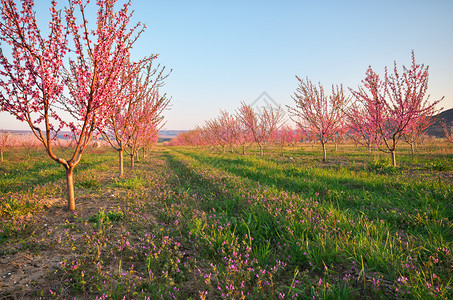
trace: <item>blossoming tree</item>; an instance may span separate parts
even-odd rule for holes
[[[10,146],[11,142],[11,136],[10,132],[0,132],[0,162],[3,162],[4,160],[3,154],[4,150],[8,148]]]
[[[213,119],[206,121],[205,126],[206,134],[210,136],[209,140],[214,140],[216,144],[220,145],[222,147],[222,151],[225,152],[225,148],[228,144],[232,153],[234,150],[234,146],[238,141],[239,136],[240,132],[239,127],[239,123],[235,116],[223,110],[220,110],[220,115]]]
[[[349,100],[349,98],[344,95],[342,86],[332,87],[332,93],[327,96],[322,85],[316,86],[307,78],[305,81],[296,76],[297,80],[299,81],[299,85],[296,91],[292,97],[295,102],[295,107],[288,107],[290,113],[294,121],[302,128],[316,136],[321,143],[323,151],[323,161],[326,161],[326,145],[329,140],[334,138],[334,135],[342,128],[344,116],[344,110]]]
[[[115,11],[116,0],[98,0],[96,26],[89,30],[85,12],[89,1],[77,0],[68,0],[68,5],[64,12],[64,19],[61,12],[57,10],[57,1],[51,1],[50,12],[49,32],[46,37],[38,27],[33,0],[21,0],[23,10],[19,10],[14,0],[1,0],[0,41],[7,45],[9,53],[0,52],[0,85],[2,89],[0,100],[0,108],[14,115],[19,120],[27,122],[33,133],[44,146],[49,156],[64,167],[66,171],[68,206],[69,210],[75,210],[75,203],[73,183],[73,171],[81,159],[82,155],[99,128],[103,127],[112,107],[112,99],[124,68],[130,60],[129,51],[144,28],[139,24],[129,27],[131,19],[130,1],[120,9]],[[57,132],[66,127],[71,131],[71,137],[76,141],[71,156],[66,159],[55,154],[53,145]],[[63,109],[73,117],[72,122],[62,115]]]
[[[139,122],[145,122],[156,117],[155,115],[149,115],[141,118],[136,114],[143,113],[138,109],[144,102],[148,105],[155,106],[165,106],[160,108],[152,107],[149,112],[156,114],[160,114],[164,107],[168,106],[168,101],[164,98],[160,99],[166,101],[158,101],[154,98],[156,92],[163,84],[168,75],[164,75],[165,68],[153,67],[152,63],[155,57],[149,57],[137,63],[132,63],[126,68],[121,80],[115,99],[117,103],[112,110],[106,121],[106,125],[101,133],[105,140],[118,152],[119,160],[119,172],[118,177],[122,177],[124,172],[123,161],[123,154],[128,145],[134,144],[132,139],[138,142],[138,138],[146,139],[147,137],[143,131],[138,136],[136,132],[143,127]],[[149,141],[154,140],[150,137]]]
[[[417,145],[423,134],[432,124],[434,124],[435,120],[434,111],[435,113],[434,106],[432,109],[414,119],[414,120],[410,125],[402,137],[403,141],[410,145],[411,153],[414,154],[417,147]]]
[[[275,131],[279,129],[282,124],[283,118],[282,111],[280,107],[276,108],[272,107],[263,109],[261,114],[257,113],[253,107],[244,103],[242,103],[240,108],[237,111],[237,118],[247,130],[255,143],[259,146],[260,150],[260,156],[264,156],[264,145],[271,140],[271,138]]]
[[[166,94],[160,95],[158,89],[150,87],[146,87],[146,83],[143,90],[148,90],[143,94],[141,94],[139,99],[133,106],[134,112],[132,115],[132,120],[131,124],[134,124],[127,133],[130,135],[128,146],[125,151],[130,157],[131,167],[134,167],[134,158],[138,156],[138,150],[148,144],[150,140],[157,142],[158,132],[164,124],[162,112],[168,105],[170,100],[167,98]]]
[[[222,120],[221,116],[209,120],[205,122],[204,127],[203,127],[205,132],[204,133],[205,139],[212,145],[218,145],[222,148],[222,152],[225,153],[225,147],[227,146],[228,142],[228,133],[226,128],[221,125]]]
[[[416,64],[414,52],[412,52],[412,63],[410,68],[403,67],[402,73],[399,72],[396,63],[394,63],[393,74],[389,74],[386,67],[384,79],[381,79],[378,74],[374,72],[370,66],[367,71],[367,75],[362,85],[356,90],[350,89],[358,104],[357,107],[365,117],[365,121],[361,123],[356,124],[361,132],[370,129],[377,140],[376,143],[379,150],[391,154],[392,164],[396,168],[396,152],[398,144],[402,137],[417,126],[417,122],[438,112],[436,106],[443,98],[439,100],[431,102],[426,94],[428,86],[428,68],[423,65]],[[352,115],[358,115],[354,111]]]
[[[442,127],[444,131],[445,136],[450,143],[453,143],[453,121],[449,126],[445,120],[442,124]]]
[[[283,158],[284,154],[284,147],[292,143],[295,137],[295,133],[291,126],[287,125],[283,125],[280,129],[273,132],[272,138],[273,142],[277,145],[280,150],[281,155]]]

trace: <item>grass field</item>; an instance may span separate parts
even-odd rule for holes
[[[315,299],[406,298],[410,299],[453,298],[453,150],[450,144],[422,148],[414,157],[405,148],[396,156],[400,167],[392,168],[386,155],[343,146],[336,152],[329,148],[328,162],[322,164],[320,150],[307,147],[287,150],[284,157],[276,149],[261,157],[254,150],[245,155],[208,149],[158,147],[132,169],[126,167],[125,178],[116,178],[117,154],[108,149],[90,149],[75,173],[76,212],[66,212],[64,169],[51,162],[42,151],[17,151],[5,153],[5,162],[0,164],[0,299],[31,297],[93,299],[219,299]]]

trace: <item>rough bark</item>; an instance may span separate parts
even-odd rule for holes
[[[323,155],[323,160],[325,163],[326,159],[326,147],[325,143],[322,143]]]
[[[118,152],[119,158],[119,172],[118,176],[119,178],[123,177],[124,171],[124,163],[123,154],[123,150],[119,150]]]
[[[414,155],[415,153],[416,147],[416,143],[414,142],[412,143],[410,143],[411,150],[411,154]]]
[[[73,174],[73,167],[68,167],[70,168],[66,168],[67,189],[68,206],[68,210],[70,211],[74,211],[75,209],[75,198],[74,193]]]
[[[390,152],[392,161],[392,166],[395,167],[397,166],[396,161],[396,150],[395,152],[394,150]]]

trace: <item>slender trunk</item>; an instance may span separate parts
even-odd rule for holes
[[[411,154],[414,155],[415,151],[415,147],[414,143],[410,143],[411,150]]]
[[[135,163],[134,158],[134,153],[133,151],[130,155],[130,160],[131,158],[130,164],[131,162],[131,168],[134,168],[134,161]]]
[[[258,146],[260,147],[260,156],[263,156],[264,154],[263,150],[263,146],[262,145]]]
[[[119,178],[123,177],[124,171],[124,163],[123,154],[123,150],[119,150],[118,152],[119,158],[119,172],[118,176]]]
[[[326,147],[325,143],[322,143],[323,155],[323,160],[325,163],[326,159]]]
[[[223,145],[222,148],[223,153],[225,153],[225,145]]]
[[[368,146],[368,152],[371,153],[372,151],[372,147],[370,146]]]
[[[75,199],[74,194],[73,175],[73,167],[68,167],[70,168],[66,169],[67,189],[68,209],[70,211],[74,211],[75,209]]]
[[[338,149],[338,145],[335,141],[335,151],[339,150]]]
[[[284,150],[282,146],[281,149],[281,156],[284,157]]]
[[[393,150],[391,152],[392,166],[395,167],[397,166],[396,161],[396,152],[397,151]]]
[[[143,154],[142,152],[143,158],[146,158],[146,154],[145,147],[143,147]]]
[[[3,156],[3,149],[0,149],[0,162],[3,162],[4,161]]]
[[[242,154],[245,155],[245,145],[242,145]]]
[[[140,160],[139,153],[139,148],[135,153],[136,160],[139,161]]]

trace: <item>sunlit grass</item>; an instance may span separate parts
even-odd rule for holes
[[[38,151],[30,153],[31,159],[18,155],[9,163],[0,165],[0,213],[3,220],[0,230],[0,252],[10,256],[28,252],[61,256],[59,265],[48,274],[48,286],[37,286],[30,295],[63,298],[79,297],[105,299],[171,299],[266,298],[281,299],[424,298],[452,298],[453,234],[452,157],[448,149],[430,147],[412,157],[407,151],[399,156],[400,168],[389,167],[387,156],[344,147],[330,153],[327,164],[320,162],[319,149],[306,146],[294,150],[287,148],[283,158],[278,151],[266,150],[266,156],[260,158],[254,149],[248,149],[248,154],[224,153],[213,150],[183,148],[157,149],[146,159],[139,160],[134,169],[125,168],[125,178],[117,179],[116,153],[105,150],[89,150],[75,176],[76,199],[80,210],[69,214],[61,224],[45,225],[41,219],[50,213],[43,199],[65,197],[64,170]]]

